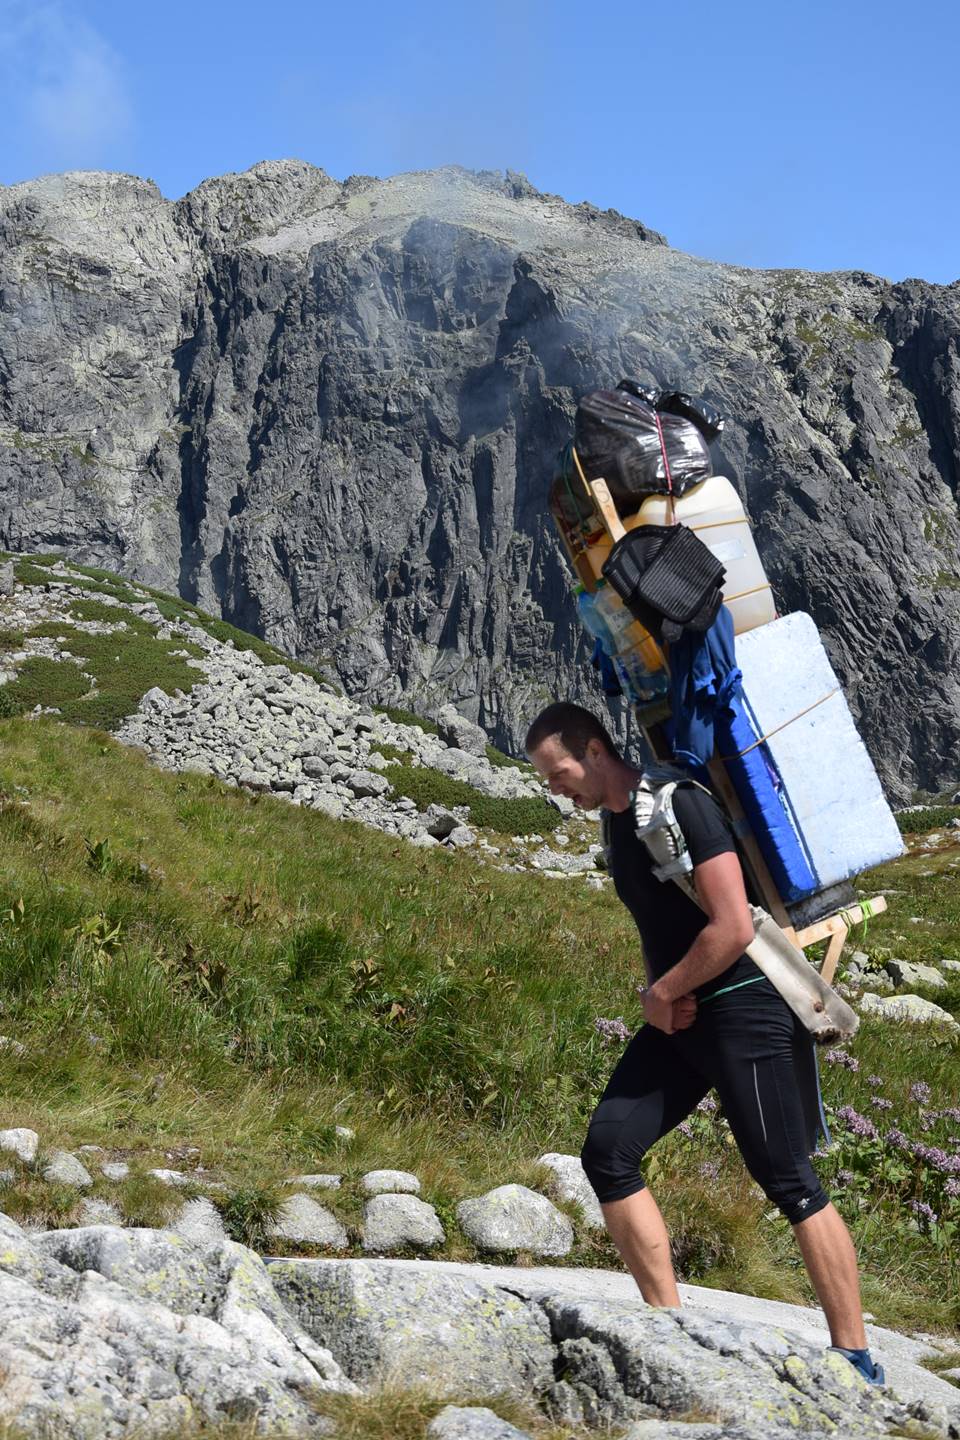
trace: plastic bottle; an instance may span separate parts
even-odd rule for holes
[[[771,588],[760,560],[743,505],[735,488],[726,477],[715,475],[700,482],[674,501],[676,519],[693,530],[725,567],[724,601],[733,618],[735,634],[739,634],[776,619],[776,608]],[[625,522],[627,529],[643,524],[670,524],[669,498],[655,494],[644,501],[636,515]]]
[[[669,679],[662,651],[645,627],[633,616],[613,589],[601,580],[592,599],[594,610],[602,619],[611,638],[615,660],[624,689],[632,703],[645,705],[665,694],[669,686]]]

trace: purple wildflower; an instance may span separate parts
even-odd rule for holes
[[[921,1110],[919,1116],[921,1127],[924,1131],[928,1131],[932,1129],[936,1123],[938,1117],[936,1111]]]
[[[893,1102],[885,1098],[877,1096],[873,1096],[870,1100],[871,1105],[876,1108],[884,1110],[891,1110],[893,1107]]]
[[[605,1019],[598,1016],[594,1022],[595,1030],[606,1045],[617,1042],[624,1043],[630,1038],[631,1033],[621,1016],[613,1019]]]
[[[878,1132],[872,1121],[858,1112],[851,1106],[847,1105],[840,1108],[837,1112],[837,1118],[855,1135],[870,1139],[877,1139]]]
[[[699,1174],[703,1177],[709,1179],[716,1179],[719,1174],[719,1170],[720,1166],[718,1161],[707,1161],[700,1164],[699,1169]]]
[[[701,1100],[696,1107],[698,1111],[705,1113],[714,1113],[717,1109],[717,1101],[710,1095],[706,1095]]]
[[[915,1200],[910,1202],[909,1207],[917,1216],[928,1224],[937,1224],[938,1217],[930,1205],[925,1202]]]
[[[910,1140],[902,1131],[897,1128],[891,1128],[884,1136],[884,1142],[892,1148],[908,1151],[912,1148]]]
[[[960,1197],[960,1179],[950,1178],[944,1183],[944,1193],[952,1198]]]
[[[693,1138],[693,1131],[688,1121],[684,1120],[677,1126],[677,1130],[687,1138]]]
[[[874,1088],[882,1087],[884,1082],[881,1076],[875,1074],[867,1077],[867,1084]]]
[[[859,1070],[860,1066],[859,1060],[852,1056],[842,1049],[831,1049],[826,1052],[824,1058],[827,1063],[839,1065],[850,1070],[855,1072]]]
[[[845,1186],[850,1185],[854,1180],[854,1173],[847,1169],[839,1169],[836,1178],[838,1184]]]
[[[933,1168],[947,1174],[960,1175],[960,1155],[948,1155],[941,1147],[930,1147],[916,1142],[912,1147],[914,1155]]]
[[[960,1107],[955,1106],[944,1109],[939,1112],[939,1118],[953,1121],[960,1122]]]
[[[931,1089],[928,1083],[924,1081],[918,1081],[911,1084],[910,1089],[910,1098],[914,1100],[920,1105],[926,1105],[929,1101],[931,1097]]]

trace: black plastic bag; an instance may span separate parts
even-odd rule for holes
[[[575,446],[588,480],[605,479],[616,507],[623,516],[636,511],[649,494],[671,494],[678,497],[713,473],[707,441],[701,430],[686,417],[656,410],[652,404],[632,389],[598,390],[587,395],[578,404],[575,422]]]

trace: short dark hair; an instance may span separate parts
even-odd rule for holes
[[[614,742],[599,719],[585,708],[569,702],[555,702],[542,711],[529,728],[525,741],[525,750],[528,755],[532,753],[550,737],[556,736],[567,751],[577,760],[582,760],[590,740],[595,739],[601,742],[611,756],[619,758]]]

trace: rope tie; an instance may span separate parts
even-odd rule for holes
[[[790,725],[822,704],[840,691],[838,686],[796,714],[761,736],[753,743],[742,750],[731,755],[719,757],[722,761],[727,761],[744,756]]]

